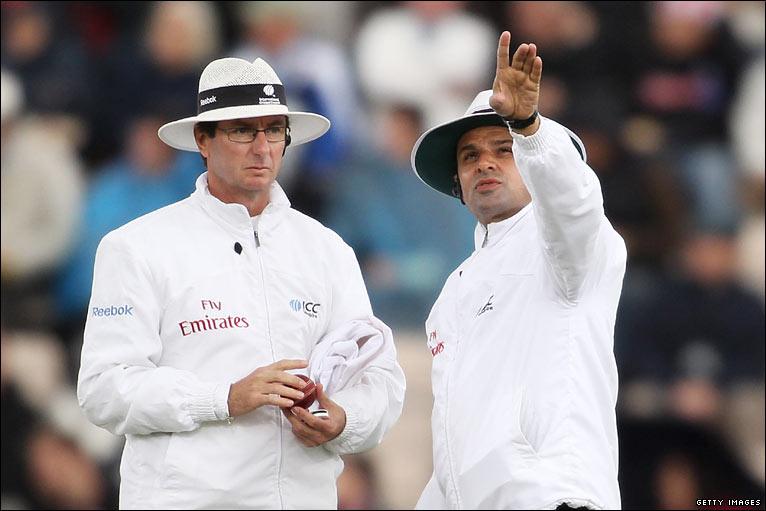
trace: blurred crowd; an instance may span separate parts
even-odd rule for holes
[[[173,151],[156,137],[158,126],[194,114],[199,73],[210,60],[223,56],[262,57],[276,69],[285,84],[291,109],[322,113],[334,123],[327,136],[289,151],[279,180],[295,207],[335,229],[357,252],[375,312],[418,348],[399,351],[429,362],[422,325],[447,275],[472,251],[474,219],[459,202],[424,187],[410,169],[410,150],[426,128],[460,116],[478,91],[492,86],[497,38],[504,28],[512,31],[512,45],[535,41],[544,62],[540,112],[578,132],[603,186],[606,214],[627,242],[629,261],[615,335],[615,351],[621,380],[618,407],[623,507],[690,508],[698,498],[762,498],[764,494],[764,89],[764,2],[46,2],[2,1],[2,508],[116,508],[121,440],[87,422],[79,411],[74,391],[96,247],[104,234],[139,216],[188,196],[204,166],[198,154]],[[349,457],[340,484],[340,508],[356,509],[412,507],[428,474],[407,490],[386,485],[385,473],[397,469],[371,455]],[[411,379],[408,394],[429,392],[427,377]],[[430,403],[417,412],[427,421]]]

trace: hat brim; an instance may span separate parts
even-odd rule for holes
[[[413,149],[411,158],[412,166],[417,176],[427,185],[443,193],[452,197],[452,190],[455,184],[453,178],[457,171],[457,162],[456,149],[458,140],[467,132],[478,127],[493,126],[506,126],[501,117],[494,112],[471,115],[437,126],[425,132],[418,140]]]
[[[303,112],[287,112],[284,106],[265,107],[261,106],[239,106],[219,109],[168,123],[159,128],[158,135],[163,142],[176,149],[188,151],[199,152],[194,136],[194,125],[200,122],[253,118],[277,115],[284,115],[289,118],[291,146],[302,144],[318,138],[329,130],[331,123],[327,118],[318,114]]]
[[[453,198],[454,178],[457,172],[457,156],[456,152],[458,140],[467,132],[476,128],[488,126],[507,126],[502,118],[494,112],[483,112],[466,116],[435,127],[425,132],[417,141],[411,154],[411,165],[419,179],[432,188]],[[587,160],[584,146],[578,137],[569,130],[565,128],[582,159]]]

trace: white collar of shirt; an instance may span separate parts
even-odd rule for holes
[[[271,185],[270,194],[270,201],[261,214],[251,218],[247,209],[244,205],[237,203],[226,204],[210,193],[208,185],[207,171],[197,178],[195,194],[205,210],[216,218],[237,229],[244,229],[253,230],[268,219],[275,223],[284,211],[290,207],[290,202],[281,186],[276,181]]]
[[[474,233],[475,249],[478,250],[484,247],[490,247],[495,245],[517,226],[521,220],[529,215],[532,206],[531,202],[518,212],[505,220],[491,223],[485,226],[478,221]]]

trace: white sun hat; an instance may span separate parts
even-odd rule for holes
[[[287,106],[284,87],[276,73],[267,62],[259,57],[251,63],[243,59],[235,58],[223,58],[210,62],[202,72],[199,83],[197,102],[197,115],[164,124],[158,131],[159,138],[171,147],[182,150],[199,152],[194,136],[194,124],[201,122],[251,118],[276,115],[284,115],[289,118],[290,134],[289,145],[296,145],[308,142],[321,136],[330,128],[330,121],[322,115],[303,112],[290,112]]]
[[[505,121],[491,108],[489,101],[493,93],[491,89],[479,93],[474,99],[463,116],[459,118],[439,125],[430,129],[421,135],[415,144],[411,154],[411,165],[416,175],[426,184],[434,189],[447,195],[456,197],[453,192],[454,188],[454,177],[457,172],[457,160],[456,151],[457,143],[463,134],[475,128],[487,126],[506,126]],[[564,127],[581,158],[586,162],[587,158],[584,145],[577,135]]]

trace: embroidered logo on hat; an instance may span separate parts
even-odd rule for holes
[[[256,104],[261,105],[287,105],[285,97],[284,86],[277,84],[252,84],[248,85],[227,86],[204,91],[198,95],[200,105],[198,109],[198,113],[202,113],[210,110]]]

